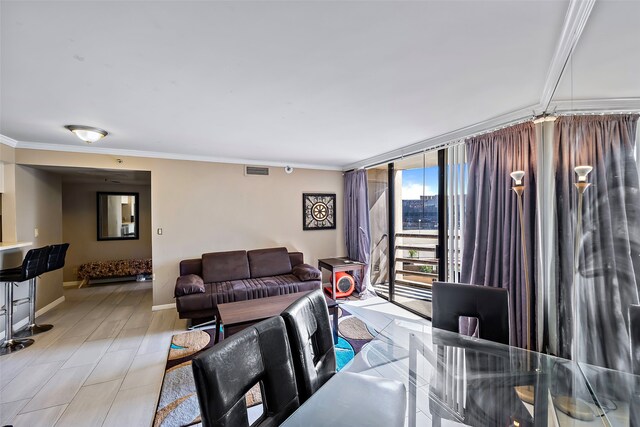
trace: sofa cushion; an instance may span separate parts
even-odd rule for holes
[[[176,298],[177,308],[181,318],[209,318],[214,315],[218,304],[269,297],[273,296],[321,289],[321,280],[300,281],[294,274],[276,276],[211,283],[205,283],[205,292],[181,296]]]
[[[245,279],[250,277],[249,264],[247,258],[247,252],[243,250],[241,251],[219,252],[202,254],[202,263],[203,279],[205,283],[219,282]]]
[[[202,258],[198,258],[196,259],[192,259],[182,260],[179,265],[180,276],[183,276],[191,274],[202,276]]]
[[[180,276],[177,280],[175,290],[175,297],[178,297],[191,294],[198,293],[205,293],[205,287],[202,278],[194,274],[187,274],[189,275]]]
[[[296,266],[297,265],[302,264],[304,261],[303,253],[299,252],[289,252],[289,257],[291,265],[292,268]]]
[[[314,280],[320,280],[322,276],[320,270],[310,265],[306,264],[300,264],[293,267],[292,272],[299,279],[303,281]]]
[[[288,252],[286,248],[282,247],[280,248],[273,248],[248,251],[247,253],[251,275],[251,278],[255,278],[269,276],[274,276],[291,273],[291,264]]]

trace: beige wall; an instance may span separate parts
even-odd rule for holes
[[[9,220],[3,226],[3,230],[7,228],[15,235],[17,240],[33,242],[31,246],[15,250],[0,252],[1,264],[2,268],[6,268],[20,265],[24,256],[29,249],[62,242],[62,209],[61,186],[60,178],[53,174],[31,168],[9,164],[9,170],[15,170],[15,175],[10,177],[15,184],[4,188],[11,194],[14,190],[15,201],[14,224]],[[62,277],[62,270],[43,274],[38,280],[37,291],[37,309],[41,308],[63,296]],[[18,306],[14,314],[14,324],[28,316],[28,304]],[[28,295],[28,283],[21,283],[14,291],[14,300]],[[3,202],[3,223],[5,218],[6,207]],[[39,236],[34,237],[34,228],[38,228]],[[10,241],[16,239],[4,239]],[[0,330],[4,330],[3,325]]]
[[[117,163],[115,156],[16,149],[16,163],[22,164],[89,167],[151,171],[152,184],[151,189],[152,245],[155,279],[153,285],[155,305],[174,303],[173,294],[180,259],[198,257],[205,252],[222,250],[259,248],[279,245],[304,252],[306,261],[314,265],[319,258],[345,254],[343,231],[343,180],[341,171],[331,171],[296,169],[291,175],[285,174],[283,168],[270,168],[271,175],[267,177],[245,176],[243,165],[128,157],[121,157],[123,163]],[[337,230],[302,231],[302,196],[302,192],[320,192],[337,193]],[[163,235],[157,235],[157,228],[163,228]]]
[[[16,241],[16,217],[15,194],[15,149],[0,143],[0,160],[3,164],[2,171],[3,176],[2,179],[3,183],[2,188],[3,193],[2,198],[2,237],[3,241]]]
[[[65,282],[77,280],[77,269],[80,264],[93,261],[141,258],[152,258],[151,241],[151,187],[134,185],[70,183],[62,183],[62,215],[63,241],[70,243],[63,274]],[[129,192],[139,192],[139,228],[140,236],[139,240],[97,241],[96,195],[98,191]]]

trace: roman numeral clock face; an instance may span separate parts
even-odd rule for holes
[[[336,229],[335,220],[335,212],[336,198],[335,194],[319,194],[303,193],[303,229],[306,230],[332,229]]]

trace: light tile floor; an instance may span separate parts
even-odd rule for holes
[[[65,290],[65,302],[39,318],[37,322],[54,324],[54,330],[35,336],[35,344],[24,350],[0,358],[0,425],[11,424],[15,426],[97,426],[108,425],[146,426],[151,425],[163,376],[170,339],[174,333],[185,330],[186,322],[177,318],[175,310],[151,311],[152,295],[150,282],[130,282]]]
[[[152,303],[151,282],[130,282],[65,290],[65,302],[39,318],[37,323],[52,323],[55,327],[51,331],[35,336],[35,344],[24,350],[0,358],[0,425],[12,424],[16,427],[30,426],[148,426],[152,424],[163,376],[171,335],[186,330],[186,321],[178,319],[176,310],[151,311]],[[378,297],[365,300],[351,300],[343,303],[348,310],[380,330],[395,318],[419,320],[415,315]]]

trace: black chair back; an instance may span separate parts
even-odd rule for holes
[[[245,395],[255,384],[260,383],[263,400],[263,416],[253,425],[264,426],[277,426],[299,407],[294,370],[284,322],[281,317],[273,317],[248,328],[230,337],[194,358],[192,365],[200,408],[203,427],[216,426],[249,426],[248,420]]]
[[[25,281],[30,280],[46,272],[46,269],[48,257],[51,247],[49,246],[29,250],[25,256],[21,268],[21,278],[17,281]]]
[[[301,404],[305,401],[319,388],[336,373],[336,358],[333,338],[326,301],[321,290],[316,290],[302,297],[281,313],[285,323],[290,342],[298,387],[298,392]]]
[[[632,362],[632,370],[635,375],[640,375],[640,305],[630,305],[629,310],[629,321],[630,339],[630,343]]]
[[[432,304],[433,310],[432,327],[459,333],[459,318],[463,316],[477,318],[479,323],[479,338],[509,345],[510,340],[509,315],[509,302],[508,293],[506,289],[472,285],[440,282],[434,282],[432,290]]]
[[[69,247],[69,243],[65,243],[61,244],[57,244],[51,245],[51,249],[49,253],[46,268],[46,272],[53,271],[64,267],[66,254]]]

